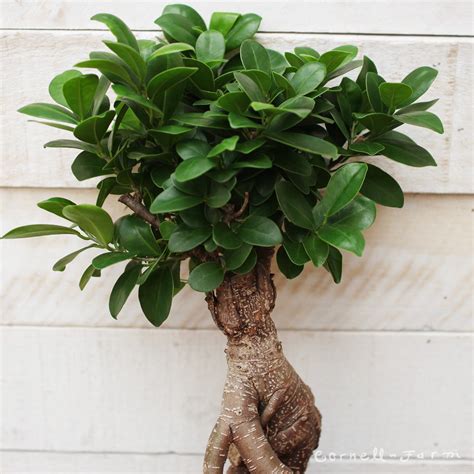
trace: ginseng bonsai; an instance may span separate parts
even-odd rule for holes
[[[204,294],[211,314],[218,328],[227,336],[228,373],[220,416],[209,440],[203,472],[222,472],[227,458],[231,461],[230,472],[304,472],[311,454],[318,444],[321,420],[311,392],[285,358],[271,316],[276,294],[270,267],[275,249],[278,269],[288,278],[298,277],[306,263],[328,270],[337,284],[341,279],[342,250],[361,256],[364,249],[363,231],[374,222],[377,204],[402,208],[404,195],[396,180],[377,166],[363,162],[364,157],[378,155],[414,167],[436,165],[429,152],[395,129],[406,123],[443,133],[440,119],[427,110],[437,101],[415,102],[426,92],[438,73],[430,67],[419,67],[398,83],[386,82],[368,57],[356,61],[357,48],[348,44],[321,54],[310,47],[298,47],[284,54],[267,48],[253,39],[261,20],[256,14],[213,13],[209,28],[197,12],[186,5],[168,5],[155,23],[162,29],[164,39],[138,40],[121,19],[105,13],[92,17],[109,28],[117,40],[104,42],[109,51],[93,52],[75,68],[99,70],[98,74],[67,70],[53,79],[48,90],[56,104],[34,103],[19,110],[38,119],[41,123],[71,132],[75,138],[52,141],[44,146],[80,149],[71,169],[78,181],[100,177],[96,204],[78,204],[59,196],[39,202],[37,206],[65,220],[62,225],[28,225],[11,230],[3,238],[20,238],[69,233],[88,244],[56,262],[53,269],[61,272],[81,252],[95,248],[103,250],[86,269],[79,283],[81,289],[110,265],[126,264],[110,295],[110,314],[116,319],[130,294],[137,288],[143,314],[156,327],[168,318],[173,297],[187,284]],[[111,194],[133,211],[114,222],[102,206]]]

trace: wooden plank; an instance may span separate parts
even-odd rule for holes
[[[466,196],[409,195],[403,210],[379,207],[377,222],[366,234],[367,242],[365,256],[358,258],[346,253],[343,282],[336,286],[326,271],[309,265],[301,277],[288,281],[276,271],[278,295],[274,317],[279,328],[292,329],[414,330],[467,331],[472,330],[471,282],[473,273],[470,259],[472,236],[472,197]],[[83,254],[62,274],[50,270],[56,259],[84,245],[71,237],[52,236],[43,238],[0,242],[3,254],[3,283],[1,293],[3,324],[149,327],[149,322],[141,315],[136,295],[125,306],[117,322],[108,315],[108,297],[115,280],[123,269],[124,263],[105,270],[102,278],[93,280],[83,293],[79,291],[78,280],[95,253]],[[58,223],[59,219],[37,208],[34,203],[52,196],[63,196],[79,203],[94,202],[95,194],[88,190],[4,189],[0,191],[4,231],[22,224],[47,222]],[[214,327],[201,294],[186,288],[175,300],[166,327],[207,328]],[[111,198],[108,208],[116,218],[126,210]]]
[[[405,74],[423,64],[436,66],[441,73],[425,99],[441,97],[441,101],[432,109],[444,119],[446,135],[438,135],[425,129],[409,126],[403,126],[416,141],[430,149],[438,163],[438,167],[412,168],[381,158],[374,159],[398,178],[404,190],[408,192],[439,193],[467,193],[472,192],[472,100],[470,79],[472,70],[472,40],[448,38],[420,38],[340,35],[336,36],[288,34],[265,34],[260,37],[266,45],[282,50],[291,50],[296,46],[306,44],[324,50],[346,43],[359,44],[362,53],[370,56],[376,61],[382,74],[390,81],[401,80]],[[101,40],[109,36],[101,32],[79,32],[11,31],[2,34],[0,56],[4,71],[3,84],[4,101],[0,110],[0,128],[3,138],[0,149],[4,160],[0,176],[0,185],[18,187],[91,187],[91,181],[78,183],[70,171],[70,164],[76,154],[73,150],[43,149],[43,144],[55,138],[70,137],[70,133],[27,122],[27,117],[18,115],[15,111],[23,105],[33,102],[50,101],[47,90],[49,82],[56,74],[71,67],[75,62],[85,58],[90,50],[102,49]]]
[[[128,453],[202,453],[218,410],[225,373],[224,338],[218,331],[52,328],[27,328],[11,327],[1,329],[3,350],[2,389],[3,400],[2,445],[4,450]],[[401,453],[409,449],[426,457],[433,452],[453,452],[461,459],[472,458],[471,427],[472,406],[471,373],[472,335],[430,333],[419,334],[288,331],[280,334],[287,355],[303,378],[312,388],[324,418],[324,430],[320,447],[322,453],[372,453],[375,447],[387,453]]]
[[[197,9],[207,21],[213,11],[255,12],[263,17],[261,31],[339,33],[337,32],[430,35],[472,35],[472,4],[467,0],[457,0],[453,2],[448,0],[399,0],[395,5],[389,0],[329,0],[294,1],[290,2],[269,0],[251,1],[189,1],[187,3]],[[5,14],[1,17],[0,28],[57,29],[93,29],[100,28],[99,24],[90,21],[90,17],[101,10],[118,15],[132,28],[150,30],[156,27],[153,22],[160,14],[167,1],[135,1],[132,9],[128,1],[106,0],[101,2],[100,8],[95,1],[63,0],[51,0],[45,1],[31,0],[21,1],[3,0],[2,4]],[[419,14],[424,15],[421,22]]]
[[[4,474],[33,473],[37,474],[80,473],[150,473],[170,474],[175,473],[193,473],[198,474],[202,472],[202,454],[181,455],[175,454],[114,454],[28,452],[15,452],[7,451],[2,453],[2,470]],[[382,461],[330,461],[321,463],[311,460],[306,474],[330,474],[352,473],[367,474],[371,473],[398,474],[403,473],[448,474],[472,474],[472,463],[468,461],[451,460],[441,461],[410,461],[406,462],[386,460]]]

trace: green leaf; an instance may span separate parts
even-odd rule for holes
[[[300,133],[288,132],[282,132],[276,133],[266,132],[265,136],[277,142],[282,143],[291,147],[314,154],[322,155],[333,158],[338,158],[338,151],[336,146],[324,140],[313,136]]]
[[[230,127],[234,129],[248,128],[251,129],[261,129],[264,127],[259,123],[255,122],[252,120],[242,115],[237,114],[233,112],[231,112],[228,117]]]
[[[221,32],[213,30],[208,30],[201,33],[196,42],[196,57],[198,60],[210,65],[211,67],[218,65],[223,61],[225,52],[225,39]]]
[[[225,266],[227,270],[231,271],[236,269],[242,266],[250,255],[253,248],[252,246],[247,244],[243,243],[239,248],[230,250],[225,250],[223,251],[225,262]]]
[[[366,75],[366,91],[368,98],[370,104],[375,112],[384,112],[385,109],[381,98],[380,93],[379,86],[386,81],[381,77],[377,74],[373,72],[368,72]]]
[[[169,187],[156,197],[150,207],[150,211],[155,214],[160,213],[174,212],[183,210],[194,207],[203,202],[202,197],[187,194],[180,191],[174,187]]]
[[[122,66],[120,62],[116,62],[109,59],[89,59],[76,64],[75,67],[87,68],[91,68],[99,70],[103,74],[110,80],[113,82],[119,82],[134,86],[134,82],[130,76],[126,68]],[[65,89],[66,83],[63,89],[66,95]]]
[[[341,67],[353,59],[354,59],[358,52],[358,48],[354,46],[350,45],[343,45],[336,48],[321,55],[318,61],[326,66],[328,74],[340,67]]]
[[[394,117],[398,120],[404,123],[426,128],[434,131],[441,134],[444,133],[443,125],[439,117],[434,114],[430,112],[424,111],[415,111],[411,112],[402,114],[396,114]]]
[[[30,122],[37,123],[55,128],[72,132],[74,131],[74,127],[72,127],[68,125],[57,123],[43,121],[33,120],[27,120]]]
[[[265,96],[258,84],[251,78],[247,75],[241,72],[234,72],[234,76],[241,88],[247,95],[252,101],[263,102],[265,101]]]
[[[195,158],[202,158],[206,157],[211,148],[209,144],[201,140],[193,139],[180,141],[176,146],[176,151],[179,156],[184,160]]]
[[[340,167],[331,177],[326,189],[326,192],[321,203],[323,204],[326,216],[331,216],[351,202],[359,192],[365,178],[367,171],[367,164],[363,163],[350,163]]]
[[[64,216],[80,226],[81,229],[95,237],[101,244],[106,245],[112,242],[114,234],[114,226],[110,215],[103,209],[97,206],[86,204],[81,204],[79,205],[73,205],[64,207],[63,212]]]
[[[312,230],[313,226],[312,209],[305,197],[298,191],[294,185],[286,181],[281,181],[276,184],[275,189],[278,201],[283,212],[289,221],[301,227]]]
[[[214,12],[211,17],[209,28],[211,30],[216,30],[221,32],[225,36],[227,35],[237,20],[240,16],[240,13],[220,12]]]
[[[401,124],[391,115],[384,113],[378,112],[373,113],[363,114],[355,113],[354,117],[368,129],[372,132],[371,136],[376,135],[376,136],[391,130]]]
[[[18,109],[18,112],[35,117],[49,120],[53,120],[66,123],[75,124],[77,123],[77,120],[73,114],[66,109],[58,105],[53,104],[39,103],[33,103]]]
[[[31,225],[28,225],[15,228],[6,233],[1,239],[9,239],[26,238],[53,235],[65,234],[80,235],[77,231],[71,228],[58,225],[46,224],[35,224]]]
[[[434,99],[434,100],[423,102],[415,103],[402,108],[398,110],[397,114],[404,114],[414,112],[424,111],[427,110],[437,103],[439,99]]]
[[[237,232],[242,241],[248,244],[264,247],[271,247],[280,244],[283,239],[279,228],[275,223],[275,222],[265,217],[253,215],[247,218],[238,229]]]
[[[55,76],[49,85],[49,93],[52,99],[59,104],[65,107],[68,107],[68,104],[64,96],[63,91],[63,87],[64,83],[73,78],[82,75],[81,72],[71,69],[73,70],[67,70],[59,75]]]
[[[67,148],[78,149],[90,152],[94,154],[97,150],[96,151],[96,147],[90,144],[75,140],[61,139],[59,140],[55,140],[48,142],[44,145],[44,148]]]
[[[92,108],[96,91],[98,86],[99,80],[97,76],[93,74],[86,75],[82,75],[75,77],[64,83],[63,90],[64,97],[72,111],[74,112],[83,120],[90,115]]]
[[[330,245],[328,257],[324,265],[328,272],[330,272],[332,276],[334,281],[336,284],[340,283],[342,276],[342,255],[340,251]]]
[[[356,81],[361,90],[364,90],[366,86],[366,76],[368,72],[377,73],[377,69],[375,65],[371,59],[364,55],[363,60],[363,64],[360,72],[358,76]]]
[[[81,291],[83,290],[92,277],[99,277],[101,272],[91,265],[86,268],[86,269],[82,275],[79,282],[79,287]]]
[[[428,151],[418,145],[412,140],[404,134],[395,131],[391,131],[377,138],[377,141],[384,146],[384,150],[380,153],[393,160],[409,166],[419,167],[430,166],[436,166],[436,162]]]
[[[168,240],[173,232],[177,229],[177,225],[176,223],[169,220],[164,220],[166,221],[161,222],[159,226],[160,233],[163,239]]]
[[[352,229],[363,230],[371,226],[375,220],[376,214],[376,207],[374,202],[366,197],[362,196],[356,196],[353,201],[328,219],[328,223],[332,225],[348,227]]]
[[[217,102],[217,106],[229,112],[233,112],[239,114],[243,114],[247,109],[250,103],[248,96],[243,92],[230,92],[220,97]]]
[[[178,67],[174,68],[168,69],[156,75],[150,80],[147,86],[147,90],[150,97],[153,100],[159,95],[165,92],[165,91],[191,77],[199,69],[192,67]]]
[[[288,256],[293,263],[297,265],[303,265],[309,261],[310,259],[302,243],[300,242],[294,242],[285,237],[283,244],[285,250]]]
[[[379,85],[379,89],[380,97],[383,103],[388,106],[389,110],[393,110],[408,99],[412,94],[412,89],[408,85],[401,83],[393,83],[385,82]]]
[[[257,254],[254,248],[253,247],[249,255],[242,265],[232,271],[235,273],[238,274],[246,274],[250,272],[255,266],[257,262]]]
[[[179,226],[171,235],[168,244],[169,250],[174,253],[186,252],[205,242],[211,235],[212,231],[211,227],[206,227],[192,228],[184,226]]]
[[[380,143],[374,142],[365,141],[365,142],[354,143],[349,146],[349,150],[357,153],[361,153],[372,156],[379,154],[384,148]]]
[[[324,64],[317,62],[311,62],[305,64],[298,69],[295,74],[290,80],[290,83],[298,95],[304,95],[315,90],[323,81],[326,75],[326,67]]]
[[[189,276],[188,283],[194,290],[202,292],[210,292],[217,288],[222,282],[224,278],[224,269],[216,262],[205,262],[195,267],[191,272]]]
[[[275,166],[290,172],[296,174],[304,176],[311,176],[313,169],[311,165],[304,155],[295,152],[290,153],[279,154],[275,156],[273,162]]]
[[[118,84],[113,84],[112,88],[117,95],[118,99],[130,105],[129,102],[133,105],[138,105],[147,109],[156,112],[158,115],[162,115],[162,111],[150,100],[134,92],[126,86]]]
[[[239,153],[248,154],[249,154],[256,150],[265,144],[265,142],[266,142],[264,138],[258,138],[256,139],[255,139],[240,143],[237,144],[236,149]]]
[[[109,300],[109,310],[113,318],[116,319],[123,307],[129,296],[135,287],[141,272],[141,265],[134,265],[125,269],[125,271],[120,275],[113,288]]]
[[[163,14],[174,13],[185,17],[191,22],[193,26],[193,30],[198,30],[203,31],[206,29],[206,25],[204,21],[197,11],[191,7],[187,5],[183,4],[170,4],[165,6],[163,10]]]
[[[286,278],[291,279],[296,278],[303,271],[304,267],[303,265],[297,265],[292,262],[283,246],[281,246],[277,252],[276,259],[278,267],[283,274]]]
[[[272,167],[272,162],[270,158],[266,155],[262,153],[257,153],[251,156],[250,156],[248,160],[237,161],[232,164],[232,169],[253,168],[258,169],[267,169]]]
[[[98,145],[106,133],[108,128],[115,116],[115,111],[111,110],[100,115],[90,117],[78,124],[74,131],[75,137],[85,142]]]
[[[235,23],[231,29],[226,36],[226,49],[231,50],[240,47],[241,43],[247,39],[252,38],[258,30],[261,22],[261,17],[255,14],[250,13],[239,16]]]
[[[88,246],[70,253],[70,254],[66,255],[58,260],[53,266],[53,271],[58,272],[63,272],[66,268],[66,266],[70,263],[81,253],[90,248],[95,247],[95,245],[88,245]]]
[[[54,197],[38,202],[37,205],[40,208],[58,216],[64,218],[63,211],[64,207],[71,205],[75,205],[75,203],[67,199],[59,197]]]
[[[207,157],[210,158],[215,157],[226,151],[234,151],[236,147],[238,141],[240,137],[238,135],[234,135],[234,136],[226,138],[212,148],[208,153]]]
[[[311,234],[303,239],[303,245],[306,251],[312,262],[316,267],[320,267],[326,262],[329,252],[329,247],[327,243],[322,240],[315,234]]]
[[[400,186],[396,180],[386,172],[371,164],[368,164],[368,169],[364,183],[360,191],[361,193],[379,204],[386,206],[398,208],[403,207],[404,201],[404,195]]]
[[[212,208],[219,208],[225,205],[229,201],[231,197],[231,193],[229,188],[225,184],[221,184],[213,181],[210,184],[205,200],[207,205]]]
[[[402,81],[406,85],[410,86],[413,92],[409,98],[400,104],[401,107],[404,107],[414,102],[426,92],[434,81],[438,74],[437,70],[433,68],[425,66],[416,69],[406,76]]]
[[[241,45],[240,50],[240,55],[242,63],[246,69],[254,69],[259,70],[271,75],[272,71],[269,55],[265,47],[260,44],[256,41],[248,39],[244,41]]]
[[[235,249],[239,248],[242,244],[241,240],[229,227],[229,226],[222,222],[220,222],[213,226],[213,232],[212,236],[215,243],[224,249]]]
[[[73,162],[71,166],[72,171],[77,180],[80,181],[86,180],[95,177],[110,174],[112,174],[108,171],[104,171],[104,167],[106,163],[103,159],[94,154],[89,153],[84,151],[79,154]]]
[[[119,244],[129,252],[135,255],[142,256],[160,256],[161,250],[157,242],[150,225],[137,216],[129,215],[119,219],[116,224],[116,231]]]
[[[174,40],[173,42],[181,42],[190,44],[194,46],[196,43],[196,37],[195,32],[193,29],[193,23],[187,17],[173,13],[169,13],[161,16],[155,20],[156,24],[161,27],[165,34]]]
[[[107,252],[97,256],[92,260],[92,264],[95,268],[100,270],[121,262],[131,259],[135,256],[127,252]]]
[[[143,81],[146,75],[147,69],[147,65],[145,61],[137,50],[126,44],[122,43],[117,43],[109,41],[104,41],[104,44],[115,53],[118,57],[124,61],[137,77],[141,81]]]
[[[127,26],[122,20],[117,17],[113,15],[104,13],[100,13],[93,16],[91,19],[92,20],[104,23],[108,27],[112,33],[116,38],[118,42],[123,43],[128,45],[137,51],[139,51],[139,47],[136,38]]]
[[[217,166],[217,161],[208,158],[196,157],[184,161],[179,164],[175,171],[175,176],[177,180],[181,182],[185,182],[196,178],[204,174],[211,169]]]
[[[279,74],[283,74],[289,65],[283,54],[277,51],[270,49],[266,49],[269,56],[271,65],[271,71]]]
[[[167,318],[171,309],[174,287],[173,277],[171,271],[167,266],[156,270],[149,276],[143,284],[139,286],[139,299],[140,305],[146,317],[150,323],[157,327],[161,325]]]
[[[168,44],[161,47],[155,51],[151,55],[148,59],[148,62],[150,62],[158,57],[160,57],[181,52],[190,51],[194,51],[194,47],[192,45],[185,43],[171,43],[173,44]]]
[[[194,126],[201,127],[205,128],[228,129],[227,122],[226,118],[224,114],[219,114],[207,115],[205,116],[201,113],[185,113],[174,115],[173,119],[184,124]]]
[[[334,246],[348,251],[358,256],[362,255],[365,245],[365,241],[362,234],[359,230],[341,225],[333,225],[327,224],[318,229],[318,236],[327,243]]]

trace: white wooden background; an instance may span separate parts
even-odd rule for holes
[[[441,72],[429,96],[442,98],[435,107],[445,124],[445,136],[414,130],[417,141],[431,149],[440,166],[417,170],[388,164],[408,193],[404,210],[380,208],[376,224],[367,234],[367,251],[362,259],[346,256],[344,283],[335,287],[326,273],[308,268],[300,279],[289,282],[278,276],[279,299],[274,314],[289,358],[313,389],[325,420],[320,449],[325,457],[333,453],[337,461],[312,462],[310,472],[333,473],[472,472],[472,357],[473,353],[472,244],[473,189],[472,106],[472,2],[457,0],[380,0],[244,1],[188,1],[207,17],[214,10],[253,12],[263,15],[261,40],[279,50],[306,44],[322,50],[351,42],[373,58],[387,80],[399,80],[418,65],[434,65]],[[107,297],[120,268],[110,270],[81,293],[76,282],[89,259],[83,255],[63,275],[49,271],[53,262],[77,246],[70,238],[51,238],[1,242],[2,269],[1,280],[1,473],[199,472],[203,450],[218,409],[225,372],[224,339],[214,328],[200,295],[186,291],[178,297],[165,328],[152,329],[139,314],[137,300],[128,302],[117,323],[108,316]],[[1,156],[0,193],[2,231],[26,223],[56,221],[34,206],[39,200],[58,195],[80,202],[93,202],[95,194],[88,183],[79,186],[68,170],[74,153],[42,149],[43,143],[62,134],[28,122],[14,110],[28,102],[48,100],[46,87],[53,76],[87,56],[108,35],[89,17],[102,10],[120,15],[142,37],[148,37],[165,1],[2,0],[0,17],[2,84],[0,112]],[[349,452],[359,457],[379,449],[376,461],[348,459]],[[125,210],[111,200],[109,210],[117,216]]]

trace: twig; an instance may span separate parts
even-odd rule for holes
[[[248,206],[249,202],[249,193],[247,192],[244,193],[244,199],[241,208],[230,216],[230,220],[234,220],[240,217],[244,213]]]
[[[144,220],[157,229],[159,229],[160,220],[154,215],[141,203],[139,198],[136,198],[130,194],[123,194],[118,200],[134,211],[135,214]]]

